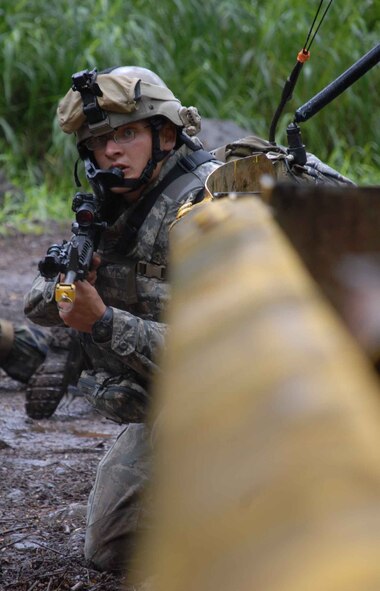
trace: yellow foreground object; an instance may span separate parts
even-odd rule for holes
[[[156,429],[155,479],[152,487],[155,529],[143,541],[139,557],[148,574],[157,573],[154,591],[376,591],[380,586],[380,393],[377,377],[331,307],[319,291],[263,202],[253,196],[208,202],[196,206],[172,228],[172,299],[168,321],[171,327],[161,377],[157,385],[155,416],[159,416]]]

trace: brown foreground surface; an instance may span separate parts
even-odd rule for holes
[[[21,591],[114,591],[124,588],[122,578],[108,573],[100,573],[86,564],[83,554],[83,547],[86,504],[98,463],[121,428],[95,413],[84,399],[69,394],[62,400],[55,414],[50,419],[38,421],[29,420],[24,411],[24,386],[9,378],[0,368],[0,590]],[[23,295],[30,285],[36,272],[38,260],[44,255],[49,244],[69,236],[68,228],[57,228],[55,233],[41,237],[15,235],[0,239],[1,258],[0,263],[0,317],[24,323],[22,311]]]

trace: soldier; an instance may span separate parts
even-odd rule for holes
[[[100,570],[130,569],[137,531],[145,525],[140,495],[149,476],[151,444],[148,429],[144,423],[149,405],[151,380],[158,370],[157,356],[164,344],[167,329],[162,317],[169,295],[167,277],[168,231],[181,205],[202,200],[206,178],[219,164],[194,135],[200,130],[200,116],[194,107],[185,108],[159,77],[148,69],[128,66],[97,72],[84,71],[73,76],[74,85],[58,106],[59,123],[65,133],[75,133],[80,157],[84,162],[87,177],[95,192],[105,196],[104,217],[109,227],[103,231],[98,251],[93,260],[93,267],[86,280],[76,282],[76,297],[73,305],[57,304],[54,299],[55,281],[46,281],[38,275],[25,299],[25,314],[35,323],[48,326],[65,325],[78,332],[86,369],[82,371],[77,388],[106,417],[127,425],[98,467],[95,484],[89,497],[85,546],[85,557]]]
[[[70,384],[74,385],[79,375],[81,360],[79,346],[74,330],[58,327],[43,330],[35,326],[24,323],[16,324],[0,318],[0,366],[11,378],[26,384],[26,401],[25,406],[26,414],[33,419],[45,419],[52,416]]]

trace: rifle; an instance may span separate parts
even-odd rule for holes
[[[75,194],[72,204],[72,209],[76,215],[71,227],[73,234],[69,241],[64,240],[61,245],[54,244],[48,248],[45,258],[39,261],[38,268],[41,274],[47,281],[52,280],[60,273],[64,274],[64,281],[57,283],[55,290],[55,301],[73,303],[75,299],[75,281],[84,280],[91,266],[93,254],[97,249],[102,231],[107,227],[106,222],[102,221],[100,214],[100,205],[96,196],[91,193],[79,193]]]

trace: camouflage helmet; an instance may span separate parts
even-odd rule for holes
[[[92,81],[85,91],[87,95],[73,86],[59,103],[57,112],[59,123],[63,131],[67,133],[76,133],[78,145],[90,137],[105,134],[124,124],[158,116],[164,117],[191,136],[195,135],[200,129],[200,117],[195,107],[184,108],[181,103],[158,75],[145,68],[133,66],[124,66],[102,71],[98,74],[95,69],[91,72],[85,71],[79,73],[73,77],[84,74],[89,79],[92,75]],[[89,93],[95,110],[99,113],[98,118],[91,118],[84,102]]]

